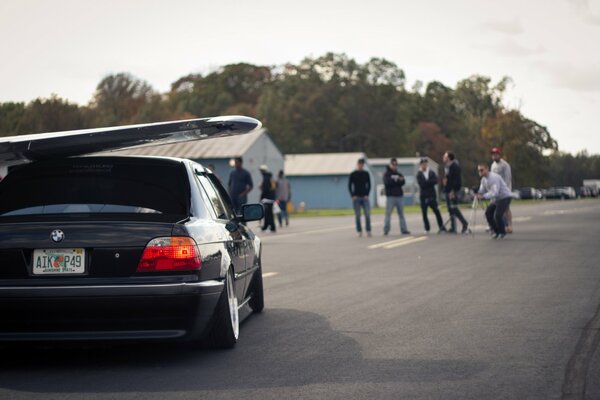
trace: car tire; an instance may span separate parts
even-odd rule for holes
[[[216,308],[212,326],[208,338],[209,346],[214,349],[229,349],[234,347],[239,337],[239,322],[238,301],[235,292],[235,286],[232,269],[230,269],[226,276],[224,289],[219,300]]]
[[[262,266],[259,260],[259,268],[255,273],[253,278],[252,287],[251,298],[249,302],[249,305],[253,313],[261,313],[264,308],[264,294],[263,287]]]

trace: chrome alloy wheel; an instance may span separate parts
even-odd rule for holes
[[[232,273],[228,272],[226,280],[226,286],[228,301],[229,310],[232,332],[236,340],[238,339],[239,335],[239,320],[238,301],[235,292]]]

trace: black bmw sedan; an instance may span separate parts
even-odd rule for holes
[[[200,164],[184,159],[153,157],[82,156],[78,157],[56,157],[19,166],[0,182],[0,341],[61,341],[149,339],[154,340],[180,339],[204,342],[215,348],[232,348],[239,338],[240,308],[247,307],[256,313],[263,310],[263,295],[261,261],[261,241],[244,223],[262,218],[264,210],[260,204],[245,205],[239,215],[234,212],[228,195],[217,178]]]

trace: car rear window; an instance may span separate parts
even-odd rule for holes
[[[185,216],[189,215],[189,182],[184,164],[171,160],[161,160],[141,158],[97,157],[83,157],[41,162],[22,167],[10,173],[0,184],[0,216],[5,217],[14,216],[64,214],[139,214]]]

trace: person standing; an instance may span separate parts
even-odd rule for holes
[[[501,149],[498,147],[493,147],[491,150],[491,156],[493,161],[491,167],[490,171],[496,173],[501,176],[509,190],[512,194],[512,176],[510,164],[501,157]],[[506,211],[505,217],[506,221],[506,233],[512,233],[512,213],[509,206]]]
[[[348,187],[353,203],[355,215],[356,230],[360,238],[362,236],[361,215],[361,207],[364,211],[365,217],[365,227],[368,236],[371,236],[370,206],[369,201],[369,194],[371,187],[370,174],[364,170],[365,160],[361,158],[357,162],[356,170],[349,175]]]
[[[386,198],[386,206],[384,222],[383,234],[387,235],[390,230],[391,215],[395,206],[397,210],[400,224],[400,230],[402,234],[411,234],[408,230],[403,211],[403,187],[405,183],[405,178],[398,170],[398,164],[396,158],[392,158],[389,163],[383,176]]]
[[[458,194],[462,186],[460,166],[453,152],[447,151],[443,156],[443,160],[445,164],[445,184],[444,191],[446,195],[446,200],[451,222],[451,229],[447,232],[456,233],[456,218],[458,218],[462,225],[461,233],[468,233],[468,224],[461,212],[458,205]]]
[[[276,182],[269,171],[268,166],[263,164],[259,168],[263,178],[261,185],[261,199],[264,209],[264,221],[261,229],[265,232],[268,228],[272,233],[276,232],[276,228],[274,219],[273,206],[275,199]]]
[[[229,176],[228,187],[229,193],[236,213],[240,213],[243,204],[247,203],[247,196],[253,187],[253,182],[250,173],[242,167],[243,163],[242,157],[236,157],[234,160],[234,170],[232,170]]]
[[[487,164],[483,163],[478,165],[478,172],[481,177],[481,181],[477,196],[480,199],[486,199],[491,200],[486,210],[485,215],[492,232],[493,238],[502,239],[506,233],[504,219],[504,215],[509,206],[512,199],[512,194],[500,175],[490,171]]]
[[[278,203],[279,207],[281,211],[277,215],[279,227],[283,227],[282,226],[283,221],[285,221],[285,226],[289,226],[289,218],[287,210],[287,205],[291,197],[291,189],[290,184],[284,174],[284,170],[280,170],[278,174],[278,178],[276,184],[276,199]]]
[[[438,180],[437,176],[434,171],[430,170],[427,157],[420,160],[420,168],[417,174],[417,181],[420,188],[420,202],[425,230],[426,232],[430,232],[430,225],[427,213],[428,207],[432,209],[435,215],[439,230],[438,233],[445,232],[446,230],[443,224],[443,221],[438,207],[435,186]]]

